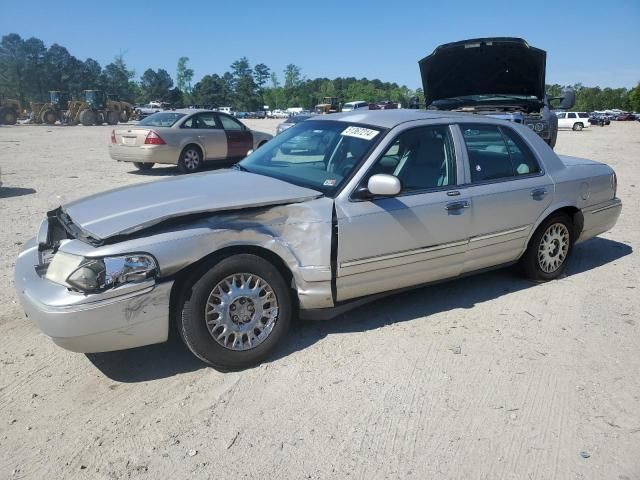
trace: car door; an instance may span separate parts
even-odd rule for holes
[[[554,190],[553,181],[544,170],[540,161],[520,134],[511,127],[471,123],[459,125],[459,133],[462,137],[469,174],[467,189],[472,205],[470,216],[471,222],[469,243],[464,262],[464,272],[495,266],[516,260],[524,250],[528,236],[540,216],[551,203]]]
[[[181,128],[189,132],[189,136],[196,139],[197,142],[202,145],[205,151],[205,159],[210,160],[224,159],[227,155],[227,144],[225,132],[217,123],[214,113],[210,112],[203,112],[194,115],[189,118],[182,124]],[[185,144],[189,142],[189,138],[183,140]]]
[[[557,114],[558,122],[558,127],[561,128],[567,128],[567,114],[566,112],[562,112]]]
[[[577,118],[577,114],[573,112],[567,112],[567,116],[566,125],[567,128],[573,128],[573,125],[578,121]]]
[[[340,301],[365,295],[407,287],[458,275],[462,270],[470,222],[469,211],[470,201],[465,187],[458,185],[458,179],[463,177],[461,168],[458,162],[452,134],[447,124],[409,128],[399,133],[362,177],[357,188],[348,196],[336,199],[337,242],[336,297]],[[381,173],[396,176],[402,185],[400,194],[393,197],[366,198],[366,186],[370,176]]]
[[[235,119],[225,114],[218,113],[218,118],[221,126],[224,130],[227,141],[227,159],[240,159],[245,157],[249,151],[253,149],[253,137],[251,130]]]

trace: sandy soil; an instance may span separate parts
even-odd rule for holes
[[[69,199],[125,184],[148,181],[177,173],[173,167],[159,168],[146,175],[111,160],[107,155],[108,127],[70,127],[20,126],[0,128],[0,162],[4,185],[0,191],[0,464],[0,478],[237,478],[596,479],[640,479],[640,372],[639,259],[633,251],[640,248],[640,122],[625,122],[581,132],[561,131],[556,151],[601,160],[617,169],[624,209],[616,229],[577,248],[564,279],[534,286],[506,269],[392,297],[358,309],[333,321],[321,323],[298,322],[271,362],[243,372],[225,374],[203,366],[178,342],[110,354],[80,355],[57,348],[24,317],[13,293],[13,264],[22,243],[33,235],[46,210],[58,204],[57,195]],[[273,132],[277,121],[257,121],[250,126]]]

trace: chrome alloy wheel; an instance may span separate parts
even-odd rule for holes
[[[538,262],[541,269],[546,273],[553,273],[561,267],[567,256],[570,243],[570,235],[566,226],[561,223],[554,223],[547,228],[540,241],[538,252]]]
[[[257,275],[246,273],[236,273],[225,278],[214,287],[209,296],[205,308],[205,321],[210,334],[219,344],[228,349],[238,351],[248,350],[255,347],[264,341],[271,333],[278,318],[278,302],[272,287],[263,279]]]
[[[197,170],[199,166],[200,162],[200,158],[198,152],[192,149],[185,151],[184,158],[184,164],[186,168],[190,171]]]

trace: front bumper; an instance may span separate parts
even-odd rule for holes
[[[156,283],[152,281],[122,287],[99,294],[88,295],[71,291],[64,286],[49,281],[39,276],[35,269],[39,261],[38,249],[35,239],[30,239],[16,261],[15,276],[17,294],[27,316],[58,345],[68,350],[87,353],[113,351],[164,342],[168,339],[170,295],[173,282]]]

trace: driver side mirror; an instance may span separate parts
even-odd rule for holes
[[[354,198],[362,199],[379,196],[389,197],[397,195],[401,192],[401,183],[397,177],[387,174],[375,174],[369,178],[367,187],[362,187],[357,190],[354,195]]]

